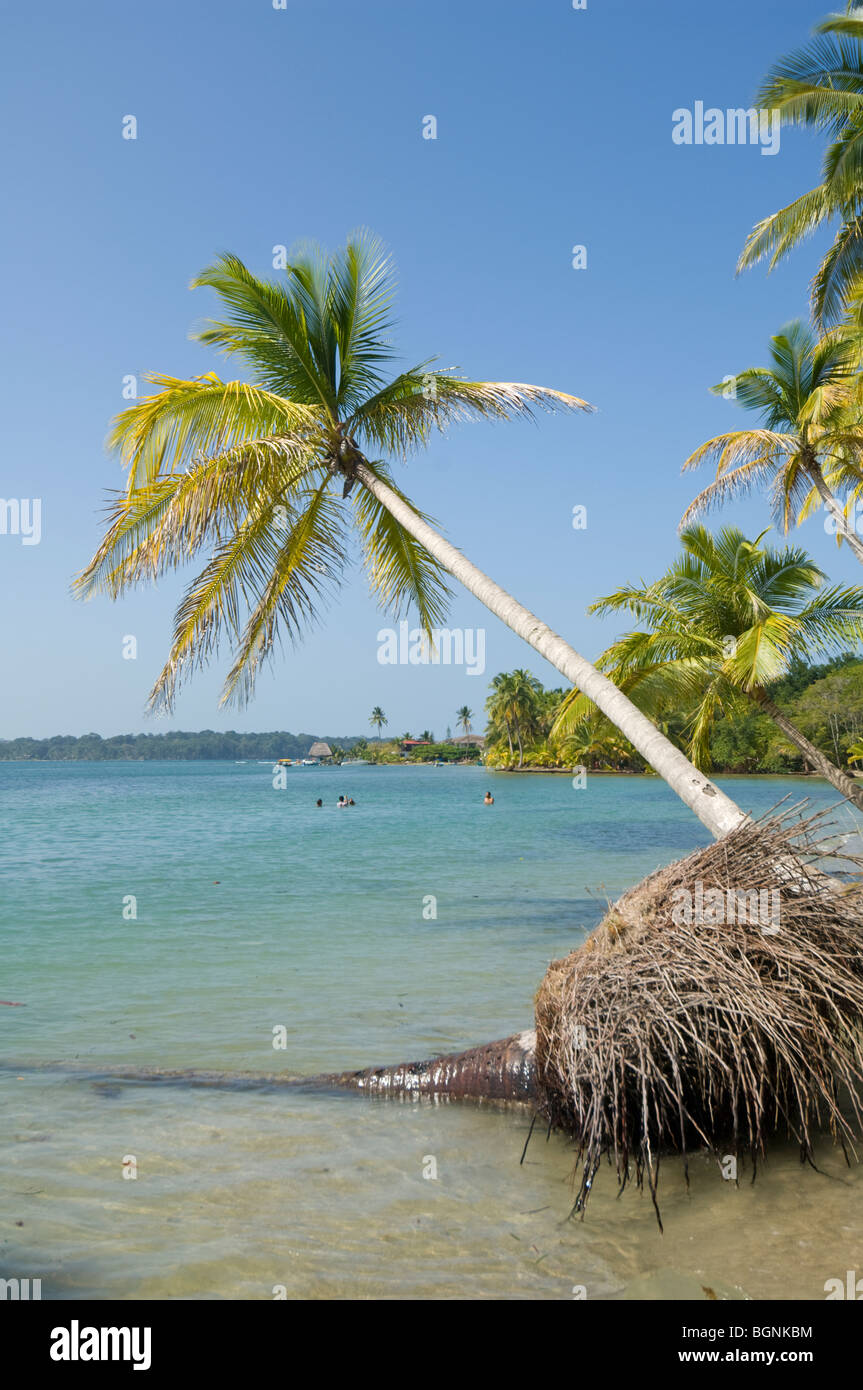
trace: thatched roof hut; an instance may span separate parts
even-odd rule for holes
[[[311,746],[308,756],[311,758],[328,759],[332,759],[332,751],[330,747],[327,743],[320,741],[316,741]]]

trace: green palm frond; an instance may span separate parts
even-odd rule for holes
[[[390,327],[394,288],[394,273],[391,259],[378,239],[366,232],[360,232],[348,240],[344,256],[331,262],[327,291],[329,314],[333,321],[339,356],[338,404],[340,412],[349,414],[382,385],[380,368],[394,356],[394,350],[383,338]]]
[[[277,617],[289,634],[299,639],[303,626],[314,620],[325,581],[339,582],[345,563],[344,538],[335,501],[324,494],[325,482],[310,495],[308,509],[302,509],[284,536],[274,517],[272,504],[264,504],[217,549],[215,555],[188,588],[178,608],[171,650],[167,661],[149,696],[150,708],[171,709],[182,681],[194,671],[203,668],[217,651],[223,634],[227,636],[237,654],[222,699],[251,694],[261,661],[272,647],[273,629],[265,625],[276,601]],[[242,672],[238,653],[244,652],[248,670]],[[256,632],[264,635],[259,642],[252,641]]]
[[[152,580],[189,562],[207,542],[219,542],[239,527],[266,497],[286,508],[292,505],[296,490],[323,466],[309,453],[306,441],[282,437],[274,439],[257,439],[210,458],[202,458],[182,473],[171,471],[127,493],[116,494],[108,509],[108,529],[94,557],[73,583],[75,596],[87,599],[101,592],[116,598],[135,584]]]
[[[225,682],[221,703],[247,704],[253,696],[256,678],[261,666],[271,655],[276,641],[286,635],[297,642],[305,630],[318,620],[324,603],[340,583],[345,565],[345,537],[340,506],[326,490],[328,485],[325,481],[312,494],[308,504],[295,515],[284,539],[273,554],[272,546],[265,571],[258,571],[263,582],[258,598],[250,612],[235,652],[234,661]]]
[[[778,212],[758,223],[750,235],[739,260],[738,271],[768,257],[770,269],[822,223],[838,218],[840,223],[833,246],[821,263],[811,285],[813,313],[820,323],[836,321],[845,313],[863,272],[863,73],[863,26],[859,13],[851,13],[828,17],[817,29],[815,38],[777,63],[762,84],[756,103],[762,110],[779,111],[782,123],[808,126],[828,138],[820,184]]]
[[[127,470],[129,491],[164,473],[174,471],[190,463],[196,454],[218,454],[252,437],[316,431],[320,427],[320,414],[313,408],[284,399],[256,385],[238,381],[223,382],[213,373],[189,380],[152,373],[143,378],[161,389],[120,413],[113,422],[107,446],[116,451]]]
[[[537,385],[464,380],[450,371],[429,371],[434,358],[386,382],[383,372],[395,353],[389,340],[395,280],[391,260],[378,239],[361,230],[331,256],[312,244],[297,247],[279,280],[260,280],[236,255],[222,254],[192,282],[216,293],[224,310],[196,335],[199,341],[240,359],[254,380],[224,381],[213,372],[188,380],[157,373],[146,378],[157,390],[117,416],[108,441],[128,471],[127,491],[111,498],[101,545],[72,587],[79,598],[104,593],[116,599],[128,588],[206,556],[204,567],[187,588],[176,614],[171,654],[151,693],[151,705],[170,708],[182,680],[229,642],[233,653],[222,700],[244,702],[251,697],[258,672],[284,637],[296,642],[340,584],[351,553],[348,522],[359,539],[371,588],[383,606],[396,615],[413,607],[425,632],[443,623],[450,597],[445,570],[367,489],[372,474],[420,518],[427,520],[394,484],[386,464],[365,459],[358,440],[402,457],[427,441],[433,431],[464,420],[529,418],[539,409],[591,410],[580,397]],[[514,673],[524,702],[526,673]]]
[[[207,326],[194,335],[196,340],[241,358],[265,388],[295,403],[318,408],[334,422],[337,415],[337,385],[334,374],[336,358],[334,338],[315,319],[314,295],[307,287],[313,272],[308,261],[302,262],[294,279],[284,284],[263,281],[254,276],[238,257],[224,254],[192,280],[192,288],[208,286],[217,292],[230,311],[228,320],[209,320]]]
[[[402,458],[426,444],[433,431],[445,432],[450,425],[482,419],[505,420],[533,417],[537,409],[592,412],[593,407],[578,397],[548,388],[513,382],[472,382],[453,376],[450,370],[434,370],[430,360],[401,375],[366,401],[351,417],[348,428],[357,436]]]
[[[850,303],[863,271],[863,217],[858,215],[843,222],[837,231],[834,242],[820,263],[812,282],[812,297],[813,311],[820,321],[828,321],[839,317]]]
[[[795,199],[789,204],[758,222],[749,235],[738,260],[737,274],[765,259],[769,261],[768,268],[771,272],[786,255],[840,210],[824,185],[819,185]]]
[[[709,734],[718,714],[732,712],[786,673],[793,661],[830,657],[863,643],[863,586],[825,586],[825,574],[801,547],[765,545],[764,533],[752,540],[732,526],[715,533],[697,524],[682,532],[683,550],[664,574],[649,584],[628,585],[594,602],[589,611],[606,614],[627,610],[644,626],[621,636],[604,651],[596,663],[647,716],[659,721],[672,713],[685,713],[689,755],[700,768],[709,768]],[[591,703],[573,691],[560,707],[553,732],[565,737],[592,711]]]
[[[444,570],[425,548],[404,530],[372,494],[364,490],[357,495],[354,507],[357,527],[364,549],[367,571],[373,591],[383,606],[397,618],[411,604],[416,608],[422,628],[428,633],[445,619],[451,596]],[[393,489],[402,500],[413,506],[396,485],[384,464],[367,462],[368,469]],[[426,522],[432,519],[413,508]]]

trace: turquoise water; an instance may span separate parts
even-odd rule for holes
[[[121,1083],[99,1074],[114,1064],[297,1075],[421,1057],[499,1037],[532,1024],[532,997],[548,962],[576,945],[601,916],[605,902],[658,866],[706,842],[706,833],[658,779],[592,776],[580,791],[564,776],[493,774],[470,768],[291,768],[284,789],[275,789],[269,764],[0,764],[0,852],[3,858],[0,997],[24,1007],[0,1006],[0,1080],[6,1117],[0,1142],[0,1277],[42,1277],[44,1297],[272,1298],[281,1286],[289,1296],[569,1298],[583,1284],[589,1297],[704,1297],[705,1286],[727,1297],[823,1297],[823,1282],[863,1263],[863,1181],[824,1144],[820,1174],[801,1170],[796,1153],[777,1149],[755,1185],[724,1183],[714,1160],[697,1159],[688,1195],[678,1165],[665,1165],[661,1196],[667,1234],[659,1237],[649,1202],[633,1191],[615,1202],[612,1177],[600,1181],[585,1223],[568,1223],[570,1154],[563,1140],[538,1136],[518,1166],[530,1116],[472,1105],[370,1102],[356,1096]],[[829,786],[797,779],[727,779],[722,783],[745,808],[761,813],[787,794],[821,807],[836,800]],[[356,798],[355,808],[336,811],[339,793]],[[134,1181],[122,1175],[130,1155],[138,1166]],[[481,805],[487,785],[495,792],[494,808]]]

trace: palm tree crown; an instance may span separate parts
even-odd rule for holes
[[[491,693],[486,702],[486,707],[491,723],[490,734],[493,739],[499,729],[506,734],[511,755],[514,751],[513,740],[517,743],[519,751],[519,768],[523,765],[524,742],[536,733],[539,713],[539,698],[542,688],[538,679],[525,669],[519,668],[510,673],[500,673],[493,679]]]
[[[250,698],[257,672],[282,636],[296,640],[343,581],[351,562],[349,522],[359,540],[371,588],[384,608],[396,616],[412,603],[427,632],[445,615],[449,594],[442,566],[367,488],[359,487],[349,503],[358,463],[404,501],[384,461],[371,462],[360,449],[404,458],[454,421],[480,417],[500,419],[531,415],[536,407],[589,410],[577,396],[519,383],[466,381],[428,361],[392,376],[385,375],[394,354],[388,338],[394,283],[391,261],[375,237],[361,232],[330,257],[313,248],[300,250],[279,282],[259,280],[235,255],[222,255],[192,283],[214,289],[224,305],[225,319],[209,322],[196,338],[241,361],[254,380],[224,382],[212,372],[191,380],[152,374],[157,391],[118,415],[109,439],[128,469],[128,487],[112,504],[104,541],[74,586],[81,597],[101,591],[113,596],[210,552],[179,605],[169,659],[151,691],[151,705],[171,708],[180,679],[212,656],[225,636],[234,650],[222,700]]]
[[[816,38],[776,64],[768,75],[758,95],[757,104],[762,110],[778,111],[783,124],[801,124],[829,137],[823,160],[821,183],[757,224],[748,239],[738,264],[739,271],[767,258],[771,269],[792,249],[823,224],[837,219],[839,224],[833,244],[820,264],[812,283],[812,309],[819,322],[835,322],[858,300],[863,266],[863,8],[851,2],[845,15],[832,15],[816,27]]]
[[[350,566],[349,527],[358,536],[372,590],[393,615],[412,602],[427,634],[443,615],[449,594],[443,575],[451,575],[571,682],[586,692],[717,838],[747,819],[739,806],[699,771],[597,668],[440,534],[393,484],[387,463],[363,453],[381,449],[402,458],[456,419],[530,417],[536,407],[591,410],[580,398],[544,387],[508,382],[469,382],[427,362],[386,380],[383,369],[393,353],[386,333],[392,294],[391,264],[374,238],[362,233],[331,257],[312,250],[298,253],[279,283],[260,281],[235,256],[222,256],[194,282],[217,291],[228,316],[205,327],[198,338],[245,362],[255,380],[224,382],[212,374],[189,381],[161,376],[150,378],[162,389],[118,416],[111,439],[128,468],[128,487],[112,504],[106,536],[74,588],[83,597],[103,590],[115,598],[126,589],[209,553],[178,608],[171,652],[150,696],[151,705],[172,706],[180,679],[213,656],[223,637],[231,641],[234,655],[222,699],[249,699],[258,670],[281,637],[299,638]]]
[[[466,736],[471,733],[472,727],[472,720],[474,713],[467,705],[463,705],[457,712],[457,717],[458,725]]]
[[[769,483],[775,523],[785,532],[823,502],[842,523],[838,532],[863,560],[863,545],[845,525],[842,506],[832,489],[837,487],[845,491],[858,485],[863,477],[863,419],[860,408],[860,386],[855,371],[855,343],[852,335],[836,331],[819,339],[807,326],[796,320],[770,340],[771,367],[747,369],[731,379],[732,394],[743,407],[760,412],[762,428],[735,431],[707,440],[684,462],[684,471],[709,461],[716,464],[716,480],[697,495],[680,523],[684,527],[701,512],[758,486]],[[717,394],[728,390],[728,381],[712,388]]]
[[[698,524],[682,532],[683,553],[655,582],[626,586],[592,604],[589,611],[605,614],[630,611],[644,626],[619,638],[596,663],[652,718],[683,709],[691,711],[688,732],[691,758],[698,767],[710,767],[709,737],[715,718],[738,709],[745,697],[753,699],[775,719],[777,712],[765,688],[785,674],[795,658],[812,660],[857,646],[863,638],[863,587],[825,586],[825,575],[805,551],[797,547],[776,548],[762,544],[763,535],[750,542],[737,528],[726,528],[714,535]],[[555,727],[559,734],[575,728],[592,707],[575,691],[565,701]],[[792,727],[783,718],[782,729],[809,759]]]
[[[376,706],[373,710],[369,718],[369,722],[372,727],[376,727],[378,731],[378,736],[380,739],[382,728],[388,724],[388,720],[385,714],[381,708]]]

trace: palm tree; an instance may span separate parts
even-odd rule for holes
[[[379,706],[375,706],[369,718],[369,722],[372,727],[376,727],[378,732],[378,741],[381,738],[382,728],[388,724],[388,720],[383,711]]]
[[[391,263],[374,237],[355,234],[341,252],[300,251],[279,281],[261,281],[234,255],[222,255],[192,283],[217,291],[227,316],[204,327],[198,340],[241,359],[255,380],[222,382],[213,372],[189,381],[156,374],[148,379],[160,389],[117,416],[110,439],[128,468],[128,488],[111,503],[105,538],[74,586],[79,597],[104,592],[115,599],[127,589],[209,554],[178,607],[171,653],[150,694],[151,707],[171,708],[181,679],[213,657],[222,638],[230,639],[234,656],[222,701],[250,699],[256,674],[281,636],[296,640],[341,580],[351,560],[346,529],[350,510],[374,593],[393,615],[412,603],[427,633],[442,619],[449,593],[444,576],[450,575],[598,704],[717,838],[743,822],[743,811],[693,766],[607,678],[440,535],[395,485],[387,462],[367,455],[379,449],[403,459],[456,420],[529,418],[537,408],[587,410],[584,400],[549,388],[509,382],[473,382],[426,362],[386,379],[384,368],[393,355],[388,336],[393,284]]]
[[[457,724],[462,730],[465,736],[469,735],[472,730],[472,720],[474,712],[464,705],[457,710]]]
[[[774,519],[785,533],[822,501],[836,522],[838,539],[845,539],[863,564],[863,542],[847,524],[842,504],[831,489],[831,482],[853,489],[863,476],[863,426],[859,405],[859,381],[854,372],[855,343],[852,335],[836,332],[820,339],[798,320],[770,339],[771,367],[747,369],[731,379],[736,399],[746,408],[760,412],[762,428],[734,431],[708,440],[686,459],[683,470],[694,469],[706,461],[716,462],[716,480],[698,494],[685,513],[680,526],[684,527],[704,510],[770,482]],[[727,381],[712,388],[716,394],[727,389]]]
[[[738,272],[768,257],[770,269],[820,226],[837,218],[839,225],[833,244],[822,261],[812,283],[812,310],[818,322],[834,322],[856,304],[860,308],[860,282],[863,271],[863,11],[852,0],[845,15],[832,15],[815,27],[817,38],[778,62],[765,79],[755,104],[763,110],[779,111],[782,124],[798,124],[812,128],[830,139],[823,160],[821,183],[754,226],[739,260]]]
[[[826,576],[802,548],[762,546],[763,535],[751,542],[736,528],[726,528],[714,536],[702,526],[693,526],[682,533],[683,553],[655,583],[626,586],[592,604],[590,611],[604,614],[628,610],[646,625],[646,630],[631,631],[610,646],[597,663],[653,718],[669,710],[689,709],[689,754],[697,767],[710,767],[710,734],[717,717],[751,701],[768,715],[817,772],[863,810],[863,790],[804,736],[770,697],[769,688],[794,662],[840,651],[863,636],[863,587],[823,587]],[[567,699],[555,727],[559,734],[578,726],[591,706],[575,692]]]
[[[568,724],[569,731],[563,741],[563,752],[572,763],[592,767],[602,766],[618,768],[632,760],[633,751],[617,730],[594,709]],[[567,723],[565,718],[560,722]]]
[[[537,678],[522,668],[509,673],[501,673],[493,679],[491,693],[485,705],[492,722],[493,738],[497,730],[503,730],[507,738],[511,758],[514,754],[513,737],[517,741],[519,752],[518,768],[522,768],[524,759],[524,740],[530,738],[538,731],[539,697],[543,688]]]

